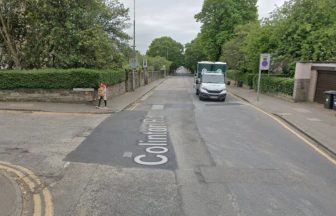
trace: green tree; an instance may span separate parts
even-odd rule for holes
[[[164,66],[167,68],[165,69],[169,71],[172,64],[172,62],[168,61],[166,58],[158,56],[154,57],[147,56],[143,57],[146,58],[148,61],[148,70],[151,71],[160,71],[163,67]]]
[[[13,0],[9,1],[7,0],[5,1],[0,1],[0,42],[3,46],[2,52],[4,52],[6,58],[10,61],[5,62],[11,67],[21,68],[21,60],[20,62],[21,57],[19,51],[20,47],[23,45],[25,36],[27,34],[27,30],[25,27],[27,24],[27,1]]]
[[[203,46],[199,37],[198,37],[192,41],[192,42],[185,45],[185,66],[193,71],[196,71],[197,67],[197,62],[203,61],[207,60],[207,56],[205,52],[204,51]]]
[[[279,55],[288,56],[288,55],[297,60],[311,60],[322,61],[327,60],[332,56],[324,55],[319,55],[318,52],[323,51],[318,48],[319,46],[315,46],[315,43],[327,43],[322,46],[327,49],[327,47],[332,40],[327,42],[322,37],[330,37],[330,32],[333,30],[336,23],[336,17],[335,13],[336,3],[334,0],[292,0],[284,4],[285,5],[274,12],[272,17],[267,23],[273,27],[274,33],[273,38],[278,41],[278,49]],[[317,35],[321,35],[318,38]]]
[[[171,69],[173,70],[184,64],[184,54],[183,56],[184,49],[183,45],[169,37],[159,37],[161,38],[154,39],[149,47],[149,48],[146,54],[152,57],[159,56],[163,57],[172,62]]]
[[[242,72],[251,72],[256,73],[258,70],[260,52],[268,52],[272,54],[272,65],[271,69],[274,71],[279,71],[292,76],[294,74],[295,64],[298,61],[327,61],[336,60],[336,16],[335,12],[336,4],[335,0],[292,0],[287,2],[281,7],[275,10],[270,18],[264,20],[259,24],[249,24],[237,27],[233,38],[224,44],[221,59],[227,60],[230,66]]]
[[[0,29],[2,33],[7,30],[11,40],[8,40],[5,34],[0,35],[9,57],[8,61],[11,66],[13,61],[16,67],[29,68],[54,67],[65,68],[78,67],[97,68],[114,67],[121,66],[124,57],[121,51],[123,44],[126,44],[129,37],[123,30],[127,27],[128,11],[118,0],[106,1],[108,0],[77,0],[59,1],[47,0],[43,1],[33,0],[18,1],[6,0],[0,2]]]
[[[203,44],[204,51],[207,55],[208,59],[214,61],[218,60],[221,54],[221,48],[224,43],[231,39],[234,34],[234,30],[237,25],[245,24],[257,20],[257,0],[205,0],[201,12],[195,15],[196,20],[202,23],[201,32],[199,36]]]

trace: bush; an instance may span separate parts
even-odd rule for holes
[[[125,80],[125,73],[122,71],[102,70],[81,69],[43,69],[39,70],[8,70],[0,72],[0,89],[34,88],[55,89],[89,88],[97,88],[100,81],[101,81],[109,85],[113,85],[121,82]]]
[[[295,79],[286,77],[287,76],[283,74],[275,75],[270,75],[262,74],[261,81],[261,89],[260,87],[261,92],[274,93],[280,93],[288,95],[293,95],[294,84],[294,80]],[[237,71],[231,70],[227,72],[227,77],[232,80],[239,81],[243,81],[243,83],[247,85],[251,88],[257,89],[258,85],[258,74],[246,73],[245,74]]]
[[[275,76],[262,75],[261,80],[261,84],[260,88],[261,92],[274,93],[280,93],[285,94],[291,96],[293,95],[294,83],[294,79],[290,78],[277,77]],[[257,89],[258,83],[258,76],[256,75],[253,80],[253,88],[256,89]]]
[[[229,70],[227,73],[227,77],[232,80],[237,81],[244,81],[244,73],[237,71],[233,70]]]
[[[228,79],[234,80],[235,79],[235,75],[233,75],[237,72],[233,70],[228,70],[226,75]]]
[[[246,84],[251,88],[253,88],[253,81],[257,75],[255,74],[247,73],[249,74],[245,74],[245,76],[244,83]]]

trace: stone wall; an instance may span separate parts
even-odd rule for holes
[[[122,83],[111,86],[109,86],[107,90],[107,94],[109,98],[112,97],[113,97],[124,94],[126,91],[126,86],[125,82],[122,82]]]
[[[134,75],[135,81],[134,80],[135,88],[138,88],[154,81],[160,79],[164,78],[164,71],[148,71],[150,72],[144,71],[136,71]],[[126,87],[127,91],[132,91],[132,72],[129,72],[126,76]]]
[[[0,90],[0,101],[27,101],[50,102],[69,102],[73,103],[88,102],[93,100],[94,96],[94,89],[75,89],[71,90],[65,89],[17,89],[13,90]]]
[[[97,96],[97,90],[89,88],[80,88],[71,90],[67,89],[26,89],[4,90],[0,90],[0,101],[27,101],[50,102],[80,103],[87,102],[92,102]],[[164,77],[164,71],[156,72],[149,72],[139,71],[135,73],[135,84],[136,88],[146,85],[146,84]],[[132,91],[132,72],[129,72],[126,76],[126,81],[109,87],[107,93],[109,98],[112,98],[116,96],[121,95],[128,91]]]

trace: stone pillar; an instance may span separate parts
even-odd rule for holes
[[[295,102],[301,102],[308,101],[309,96],[310,84],[312,73],[311,69],[313,64],[311,63],[297,63],[296,66],[295,74],[295,78],[294,89],[293,98]]]
[[[318,71],[316,70],[312,70],[311,73],[311,78],[309,88],[308,97],[308,101],[313,102],[314,102],[316,92],[316,88],[318,75]]]

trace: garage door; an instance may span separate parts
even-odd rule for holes
[[[319,103],[324,103],[324,92],[330,90],[336,90],[336,71],[318,71],[317,85],[316,88],[315,101]]]

